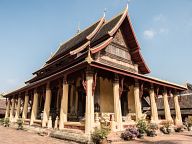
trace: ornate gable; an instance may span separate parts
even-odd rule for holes
[[[124,70],[136,73],[138,73],[138,69],[136,65],[134,63],[131,58],[131,55],[128,48],[126,44],[122,33],[120,29],[119,29],[115,35],[111,43],[105,48],[101,50],[100,55],[99,61],[104,64],[106,64],[117,68],[124,69]]]
[[[114,39],[113,37],[113,42],[125,47],[127,47],[127,46],[124,39],[123,35],[120,29],[118,29],[118,31],[116,33]]]

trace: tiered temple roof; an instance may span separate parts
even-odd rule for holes
[[[186,89],[186,87],[165,81],[164,81],[144,75],[150,73],[150,71],[143,58],[141,54],[140,47],[135,35],[128,13],[128,7],[127,9],[115,17],[108,21],[103,17],[95,23],[81,32],[76,35],[72,38],[60,46],[53,56],[53,57],[49,59],[46,63],[43,68],[40,69],[33,73],[34,77],[26,82],[27,85],[19,89],[8,94],[7,95],[13,94],[19,91],[23,91],[28,88],[35,86],[42,83],[47,80],[60,75],[64,73],[68,73],[76,69],[81,68],[87,63],[94,67],[116,72],[123,75],[128,76],[149,82],[182,90]],[[129,48],[129,52],[134,63],[138,65],[138,69],[139,73],[135,73],[106,65],[99,63],[90,57],[107,46],[111,43],[118,29],[120,29],[125,33],[123,33],[126,38],[126,44]],[[90,61],[87,60],[87,56],[91,58]]]

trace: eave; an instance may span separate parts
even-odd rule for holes
[[[18,93],[25,92],[27,90],[29,90],[37,87],[44,84],[48,81],[50,80],[54,80],[60,77],[62,77],[62,75],[65,75],[63,74],[68,75],[70,73],[77,71],[84,68],[85,66],[86,68],[87,63],[88,62],[84,60],[84,61],[73,66],[65,69],[61,71],[47,77],[40,80],[34,82],[23,87],[13,91],[9,93],[4,95],[4,97],[8,97],[14,95]]]
[[[151,83],[166,87],[171,88],[182,91],[188,89],[184,86],[183,86],[173,83],[158,79],[148,76],[136,73],[129,72],[122,69],[122,70],[112,67],[108,65],[104,65],[104,64],[93,61],[90,65],[93,67],[109,71],[122,75],[134,78],[140,80]]]

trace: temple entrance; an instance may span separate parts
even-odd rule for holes
[[[57,116],[59,115],[57,111],[57,103],[56,105],[57,101],[58,88],[54,87],[51,91],[52,92],[51,99],[50,114],[50,115],[52,119],[52,125],[54,128],[55,121]]]
[[[121,106],[122,116],[126,116],[128,113],[128,91],[123,91],[123,92],[120,99],[121,101]]]
[[[78,107],[77,111],[79,119],[80,119],[85,116],[85,112],[86,102],[86,94],[84,90],[85,89],[79,88],[78,91]]]

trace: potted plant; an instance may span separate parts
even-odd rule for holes
[[[139,138],[143,138],[147,130],[147,122],[143,119],[141,119],[137,122],[136,127],[138,128],[139,134]]]
[[[9,118],[5,118],[3,123],[4,127],[9,127],[10,123]]]
[[[107,143],[107,139],[106,139],[109,132],[109,130],[104,128],[100,128],[99,130],[99,128],[95,128],[94,132],[91,134],[91,136],[93,143],[98,144],[103,144]]]
[[[121,132],[121,138],[127,141],[132,140],[138,137],[139,136],[139,132],[136,128],[132,127],[131,128],[127,128],[122,134]]]

